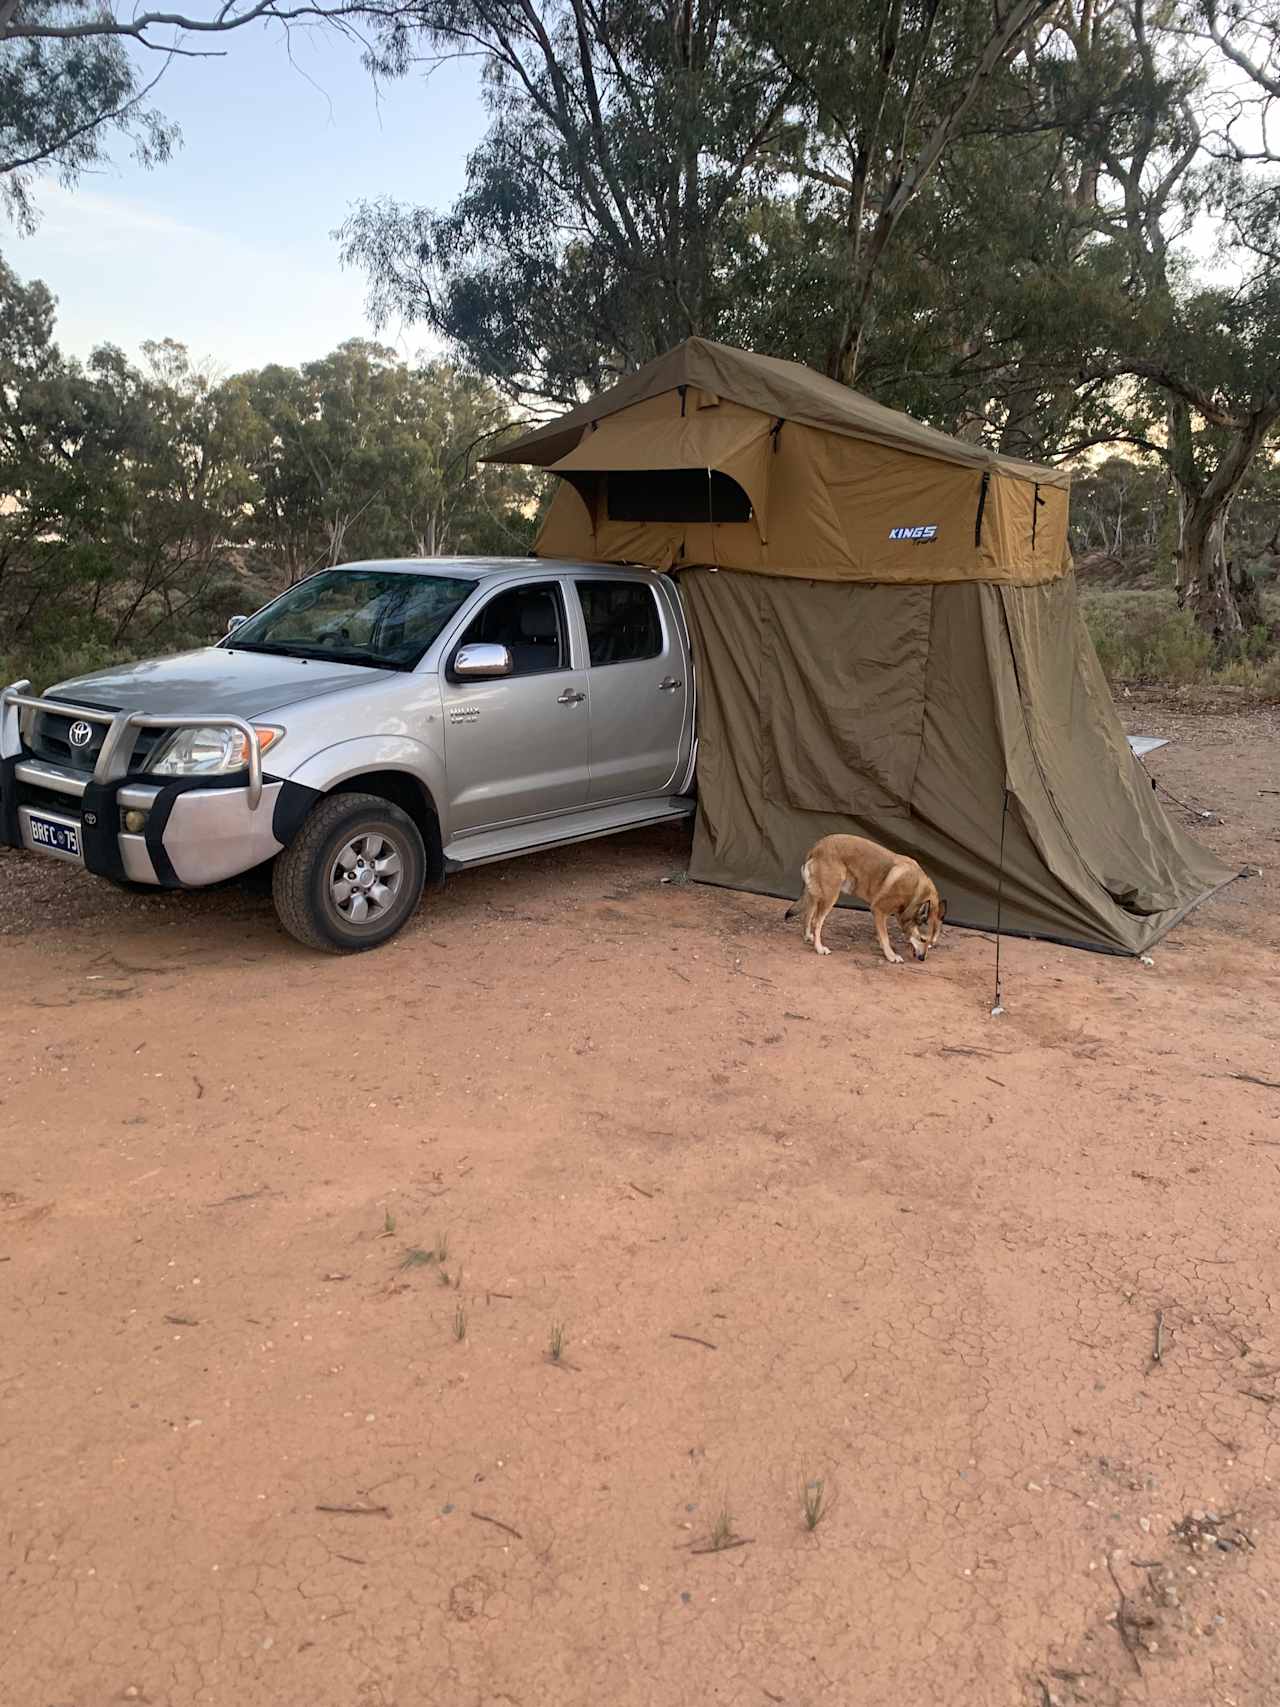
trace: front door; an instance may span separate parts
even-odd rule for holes
[[[685,654],[669,615],[663,617],[654,588],[638,580],[577,578],[575,582],[588,642],[591,733],[590,801],[596,803],[660,793],[672,786],[680,759],[690,690]]]
[[[450,803],[450,836],[584,806],[588,787],[589,725],[586,673],[572,669],[568,629],[561,588],[554,580],[498,589],[475,616],[447,658],[441,681]],[[484,641],[506,646],[512,657],[513,675],[489,680],[460,682],[451,679],[449,665],[460,646]]]

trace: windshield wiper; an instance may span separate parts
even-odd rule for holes
[[[378,669],[403,670],[411,668],[409,664],[368,651],[345,649],[339,652],[326,652],[323,656],[338,662],[370,666]]]
[[[233,635],[226,650],[242,650],[273,655],[279,655],[311,661],[339,663],[393,670],[402,670],[411,667],[368,651],[356,649],[334,649],[283,643],[273,644],[249,642],[236,642]]]
[[[315,649],[283,643],[270,644],[236,640],[232,635],[227,645],[226,650],[241,650],[270,655],[276,655],[308,659],[320,656]]]

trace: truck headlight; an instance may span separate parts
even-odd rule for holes
[[[233,728],[209,727],[188,727],[177,731],[162,742],[146,767],[151,774],[175,776],[224,774],[242,769],[248,765],[248,743],[242,732]],[[259,752],[264,754],[284,732],[280,727],[254,726]]]

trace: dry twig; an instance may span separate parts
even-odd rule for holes
[[[503,1521],[489,1515],[478,1512],[473,1509],[470,1515],[475,1519],[494,1526],[516,1538],[523,1540],[521,1532]]]
[[[1116,1619],[1118,1633],[1139,1677],[1143,1675],[1133,1638],[1129,1600],[1117,1576],[1109,1552],[1106,1557],[1107,1568],[1119,1597],[1119,1601]]]

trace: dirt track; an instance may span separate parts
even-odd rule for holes
[[[0,1048],[0,1486],[0,1700],[7,1707],[427,1707],[806,1707],[1273,1704],[1280,1699],[1280,1255],[1280,900],[1276,716],[1191,718],[1134,701],[1131,726],[1181,737],[1151,768],[1177,794],[1221,809],[1205,839],[1265,875],[1227,890],[1141,964],[1020,942],[1006,945],[1006,1017],[990,1020],[991,944],[953,931],[924,968],[880,964],[866,916],[842,914],[819,963],[768,900],[658,880],[683,866],[680,837],[643,834],[456,880],[396,945],[353,962],[314,958],[279,935],[265,899],[239,893],[136,901],[25,855],[0,858],[0,957],[10,1012]],[[807,1533],[800,1490],[820,1477],[831,1505]],[[737,1546],[706,1552],[722,1512]],[[548,1354],[554,1323],[565,1324],[561,1367]]]

